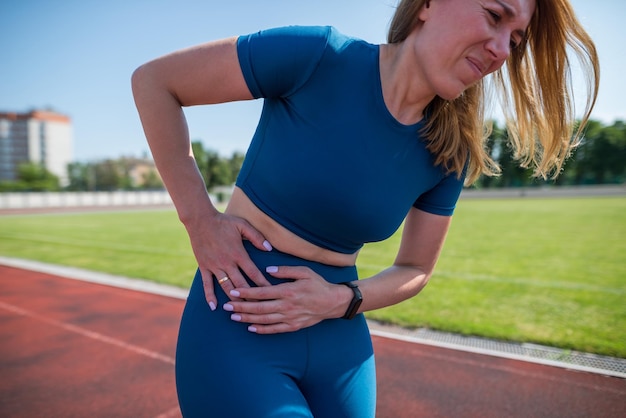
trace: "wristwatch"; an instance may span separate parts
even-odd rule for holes
[[[338,284],[344,285],[350,288],[353,292],[353,297],[342,319],[347,319],[349,320],[355,317],[362,302],[362,295],[357,285],[352,282],[343,282]]]

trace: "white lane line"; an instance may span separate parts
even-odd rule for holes
[[[95,283],[144,292],[150,294],[155,294],[185,300],[189,290],[138,279],[134,279],[71,267],[50,264],[46,263],[0,256],[0,265],[6,265],[11,267],[51,274],[66,278]],[[465,345],[448,343],[410,336],[390,330],[379,330],[372,326],[370,330],[371,334],[387,338],[413,343],[425,344],[449,349],[476,353],[557,367],[622,378],[626,378],[626,373],[618,371],[581,365],[573,363],[539,358],[527,355],[520,355],[494,350],[483,349],[476,347],[470,347]],[[495,278],[497,282],[501,278]]]
[[[19,259],[0,256],[0,265],[5,265],[11,267],[54,275],[64,278],[77,280],[85,282],[100,284],[126,289],[139,291],[150,294],[155,294],[170,297],[177,299],[186,299],[189,290],[169,285],[162,284],[139,279],[135,279],[131,278],[66,266],[56,265],[30,260]]]
[[[168,356],[163,354],[146,349],[142,347],[127,343],[118,339],[107,336],[69,323],[50,319],[36,313],[18,307],[11,304],[0,302],[0,308],[10,312],[30,318],[46,324],[54,326],[83,336],[101,342],[108,344],[133,352],[137,354],[173,365],[175,362],[174,358]]]
[[[426,345],[453,350],[514,360],[525,362],[538,364],[572,370],[617,377],[622,378],[626,378],[626,374],[614,371],[585,366],[553,360],[536,358],[531,356],[521,355],[499,351],[467,346],[456,344],[430,340],[412,336],[401,335],[396,333],[383,331],[374,329],[370,329],[370,334],[374,336],[406,342]],[[527,372],[515,369],[505,370],[507,371],[525,376],[529,376]],[[611,389],[590,386],[590,388],[599,390],[612,392]],[[488,365],[481,365],[481,367],[493,368]],[[619,394],[626,394],[626,392],[616,392]],[[569,383],[568,379],[563,381]]]
[[[622,390],[610,388],[604,386],[575,381],[567,378],[556,377],[548,373],[536,372],[523,370],[516,367],[497,365],[487,362],[483,362],[469,359],[461,358],[444,354],[422,353],[416,354],[418,355],[435,359],[443,362],[450,363],[450,362],[479,368],[496,370],[529,378],[547,380],[547,381],[559,383],[565,386],[572,386],[579,387],[584,389],[624,396],[626,395],[626,390]],[[514,359],[514,356],[510,357]]]

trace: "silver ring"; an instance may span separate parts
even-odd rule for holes
[[[226,276],[220,279],[218,279],[218,284],[220,284],[220,285],[229,280],[231,279],[227,276]]]

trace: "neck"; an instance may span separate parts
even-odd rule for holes
[[[380,46],[380,65],[381,79],[384,101],[389,111],[399,122],[407,125],[415,123],[422,119],[426,107],[433,99],[435,95],[425,84],[421,75],[420,68],[414,55],[406,42],[394,44],[385,44]]]

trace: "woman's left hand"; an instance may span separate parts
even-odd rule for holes
[[[227,311],[232,312],[231,319],[250,324],[249,331],[261,334],[268,334],[290,332],[311,326],[325,319],[341,317],[350,301],[351,291],[345,286],[329,283],[308,267],[296,266],[283,266],[279,267],[268,267],[267,272],[277,278],[294,280],[272,286],[233,289],[230,293],[231,296],[245,300],[231,301],[222,307]]]

